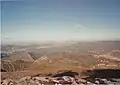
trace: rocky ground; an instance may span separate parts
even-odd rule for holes
[[[103,79],[96,79],[95,83],[93,83],[84,79],[78,79],[79,82],[78,82],[73,79],[73,81],[69,82],[60,83],[59,81],[54,78],[46,79],[48,78],[42,77],[33,77],[28,76],[24,77],[18,80],[6,79],[5,79],[1,81],[1,85],[97,85],[101,84],[108,85],[120,85],[120,79],[116,80],[114,79],[110,81],[111,80]]]
[[[112,75],[111,74],[111,79],[110,76],[108,76],[109,78],[106,77],[106,78],[102,76],[102,77],[97,74],[97,73],[96,71],[96,76],[99,76],[99,78],[94,76],[95,77],[91,76],[81,77],[81,75],[75,72],[69,71],[65,71],[59,72],[55,74],[51,74],[43,75],[39,74],[37,75],[25,76],[18,79],[6,78],[2,79],[1,81],[1,85],[101,85],[99,84],[106,85],[120,85],[119,70],[117,70],[118,74],[117,76]],[[112,76],[116,77],[114,78],[112,78]],[[105,72],[101,72],[99,73],[103,73]],[[99,71],[101,71],[100,69]]]

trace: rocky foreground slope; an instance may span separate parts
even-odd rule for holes
[[[39,74],[31,76],[26,76],[19,79],[12,79],[8,78],[2,79],[1,84],[2,85],[101,85],[99,84],[108,85],[119,85],[120,83],[120,70],[118,69],[115,70],[111,69],[98,69],[94,70],[90,70],[84,71],[84,72],[80,74],[76,72],[68,71],[60,71],[55,74],[47,74],[43,76],[44,75]]]

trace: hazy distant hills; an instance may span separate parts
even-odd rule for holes
[[[120,41],[102,41],[98,42],[79,42],[71,46],[75,46],[74,47],[79,49],[79,51],[84,51],[82,52],[86,51],[90,51],[95,50],[93,51],[98,51],[98,52],[103,50],[104,52],[108,52],[116,49],[120,49]]]
[[[62,52],[75,52],[83,54],[89,54],[87,53],[93,54],[91,53],[96,54],[101,54],[105,53],[110,52],[113,50],[120,49],[120,42],[118,41],[104,41],[102,42],[78,42],[70,43],[70,45],[68,41],[67,43],[69,44],[65,45],[67,44],[58,45],[60,44],[49,46],[47,44],[47,48],[46,45],[44,48],[43,45],[40,49],[40,45],[37,49],[35,48],[31,50],[30,50],[34,55],[35,56],[38,58],[41,56],[45,55],[43,54],[47,55],[51,55],[52,56],[61,54],[59,53]]]
[[[117,57],[120,58],[120,52],[118,52],[120,49],[120,41],[103,41],[101,42],[78,42],[70,43],[68,42],[60,44],[61,43],[46,44],[40,45],[19,46],[10,45],[2,46],[2,50],[5,50],[6,48],[7,52],[1,54],[2,62],[2,66],[3,70],[12,71],[22,70],[27,69],[35,70],[48,71],[54,71],[64,69],[70,69],[79,70],[85,68],[89,68],[93,65],[96,65],[102,62],[95,62],[97,61],[95,60],[100,58],[96,58],[92,55],[108,54],[113,57]],[[105,63],[110,59],[102,57],[101,60],[106,60]],[[116,62],[111,61],[109,62],[113,62],[114,65]],[[113,51],[116,50],[118,51]],[[21,66],[22,63],[22,68]],[[24,52],[23,50],[24,48]],[[109,57],[108,55],[107,57]],[[59,68],[58,66],[59,64]]]
[[[6,56],[5,59],[3,56],[2,60],[17,61],[16,60],[31,61],[35,61],[34,60],[30,55],[28,52],[14,52],[16,53],[9,54],[7,58]]]
[[[67,42],[64,44],[63,42],[62,44],[58,43],[48,44],[34,45],[24,46],[20,46],[10,45],[2,46],[1,49],[2,52],[6,50],[4,49],[6,49],[8,53],[11,52],[9,53],[11,54],[7,54],[7,55],[5,54],[7,56],[1,56],[2,58],[5,57],[5,58],[9,56],[10,61],[11,60],[15,60],[20,59],[20,58],[24,60],[28,60],[33,61],[33,60],[38,58],[44,55],[52,55],[50,56],[58,55],[62,52],[72,52],[70,51],[74,52],[86,54],[90,53],[91,54],[101,54],[105,53],[110,52],[113,50],[119,50],[120,48],[120,41],[102,41],[98,42],[77,42],[71,43]],[[14,52],[12,53],[11,53],[12,51]]]
[[[9,58],[11,59],[9,60],[15,60],[13,61],[18,60],[31,61],[34,61],[34,59],[30,56],[28,52],[21,52],[17,53],[11,54]]]
[[[44,55],[52,55],[50,56],[54,55],[52,56],[57,55],[59,55],[60,52],[77,52],[83,54],[81,53],[85,54],[89,53],[93,54],[91,53],[96,54],[101,54],[105,53],[110,52],[113,50],[119,50],[120,48],[120,41],[101,41],[97,42],[73,42],[57,43],[52,43],[48,44],[50,43],[46,44],[48,43],[37,45],[39,44],[35,45],[26,45],[28,46],[20,45],[2,45],[1,48],[1,52],[4,52],[11,53],[6,55],[5,53],[6,56],[1,56],[3,59],[3,57],[7,57],[9,56],[12,61],[12,59],[15,60],[13,59],[17,60],[18,57],[18,59],[22,58],[24,60],[28,60],[32,61],[32,57],[34,59],[36,59]],[[23,51],[25,52],[22,52]]]

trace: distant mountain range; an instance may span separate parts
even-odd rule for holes
[[[57,65],[61,65],[60,67],[64,69],[69,68],[77,69],[81,68],[80,66],[88,67],[94,64],[96,64],[96,58],[93,57],[93,55],[108,54],[114,57],[120,58],[120,53],[118,52],[120,49],[120,41],[102,41],[98,42],[76,42],[68,43],[70,42],[64,43],[55,43],[36,45],[19,46],[13,45],[9,45],[1,46],[2,50],[7,50],[7,52],[5,52],[1,53],[1,57],[3,69],[1,70],[7,70],[7,69],[15,67],[16,71],[17,70],[21,68],[20,66],[22,62],[25,69],[31,68],[29,69],[44,69],[45,67],[49,68],[50,66],[51,70],[58,68],[57,67]],[[43,46],[47,46],[46,48],[42,48],[36,49],[37,48]],[[20,49],[25,49],[27,50],[22,50]],[[75,66],[80,65],[77,67]],[[106,58],[105,60],[107,60]],[[12,69],[11,71],[13,71]],[[113,63],[114,65],[114,62]]]

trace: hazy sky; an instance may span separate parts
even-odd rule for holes
[[[120,0],[30,0],[14,1],[16,0],[12,1],[4,1],[0,2],[2,6],[1,5],[2,23],[2,41],[8,42],[19,42],[23,41],[28,42],[32,41],[34,42],[43,41],[56,40],[54,41],[71,40],[110,40],[120,38]]]

